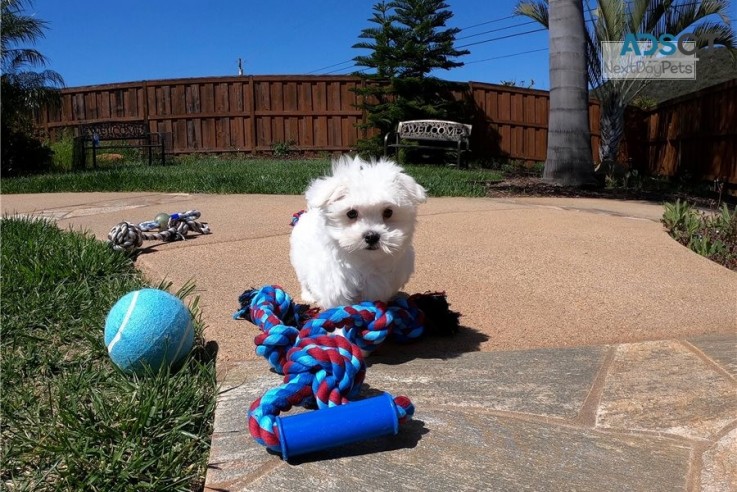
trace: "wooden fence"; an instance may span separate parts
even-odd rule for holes
[[[351,91],[360,81],[347,77],[280,77],[229,77],[163,80],[63,89],[60,111],[48,110],[41,114],[40,125],[53,136],[59,129],[97,121],[124,120],[148,121],[151,131],[167,132],[172,135],[171,150],[176,153],[215,152],[251,152],[270,151],[274,143],[293,141],[300,150],[335,151],[346,150],[356,143],[357,134],[356,125],[363,115],[356,107],[356,95]]]
[[[549,95],[547,91],[527,89],[474,82],[470,82],[467,88],[475,110],[471,121],[473,125],[471,148],[481,156],[496,156],[520,160],[530,163],[545,161],[547,152],[547,137],[549,102]],[[599,138],[599,102],[591,99],[589,107],[593,159],[598,160]]]
[[[274,144],[293,142],[293,147],[304,152],[349,151],[363,135],[356,126],[365,117],[358,107],[359,97],[351,90],[361,84],[361,79],[349,76],[248,76],[160,80],[71,88],[62,90],[62,104],[58,110],[45,110],[39,115],[38,126],[53,139],[64,128],[76,129],[80,124],[104,121],[148,121],[151,131],[170,133],[172,153],[270,152]],[[451,97],[470,100],[474,109],[466,122],[474,124],[471,147],[478,155],[503,157],[531,162],[545,161],[547,130],[548,92],[478,83],[458,84]],[[594,153],[598,147],[598,102],[591,102]]]
[[[639,146],[644,156],[633,155],[633,160],[639,157],[652,173],[669,176],[685,175],[704,180],[722,179],[737,186],[737,78],[688,95],[668,101],[652,111],[634,117],[633,123],[640,127],[644,146]]]
[[[159,80],[63,89],[60,109],[42,111],[37,122],[40,129],[53,138],[64,128],[76,129],[82,123],[114,120],[147,121],[152,131],[170,133],[172,153],[271,152],[275,144],[293,142],[292,146],[303,152],[343,152],[352,149],[362,135],[357,126],[365,117],[358,107],[359,98],[352,90],[363,82],[353,76],[244,76]],[[669,102],[649,112],[632,111],[628,114],[627,135],[620,155],[623,160],[656,173],[670,175],[685,173],[706,179],[720,177],[737,184],[737,82],[735,80]],[[544,91],[472,82],[458,85],[450,97],[468,102],[471,112],[465,122],[473,124],[471,148],[480,157],[499,157],[532,162],[544,161],[546,157],[549,93]],[[589,105],[594,159],[598,159],[600,106],[593,99]]]

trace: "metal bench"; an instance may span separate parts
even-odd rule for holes
[[[86,160],[87,150],[91,150],[93,167],[97,167],[98,154],[101,150],[137,148],[147,151],[149,165],[153,164],[154,151],[158,151],[161,164],[165,164],[166,146],[166,133],[150,132],[148,123],[144,121],[110,121],[104,122],[80,125],[77,140],[81,153],[82,167],[86,167]],[[103,146],[102,142],[112,142]]]
[[[472,125],[450,121],[438,120],[412,120],[399,122],[396,131],[387,133],[384,138],[384,155],[387,156],[390,148],[397,149],[397,156],[400,148],[430,149],[447,151],[451,150],[456,152],[456,165],[460,167],[463,152],[470,152],[470,138]]]

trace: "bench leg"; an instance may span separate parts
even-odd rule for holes
[[[395,156],[395,161],[397,164],[401,164],[401,155],[400,153],[401,149],[400,147],[396,147],[394,148]]]
[[[394,158],[396,163],[399,164],[400,162],[400,149],[398,148],[394,148],[395,158]],[[388,148],[386,145],[384,148],[384,157],[388,157]]]
[[[459,141],[458,145],[457,166],[459,168],[463,167],[464,168],[468,168],[467,163],[462,162],[463,151],[463,147]]]

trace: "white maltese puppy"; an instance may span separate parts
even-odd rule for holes
[[[292,232],[290,258],[302,288],[301,299],[324,309],[367,301],[387,301],[403,287],[414,271],[414,250],[411,243],[415,227],[417,205],[426,201],[426,190],[392,161],[384,159],[368,162],[356,157],[344,156],[333,161],[332,175],[313,181],[306,192],[307,210],[299,219]]]

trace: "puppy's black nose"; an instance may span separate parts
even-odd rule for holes
[[[380,235],[375,232],[371,231],[366,233],[363,235],[365,242],[370,246],[372,246],[378,243],[380,239]]]

